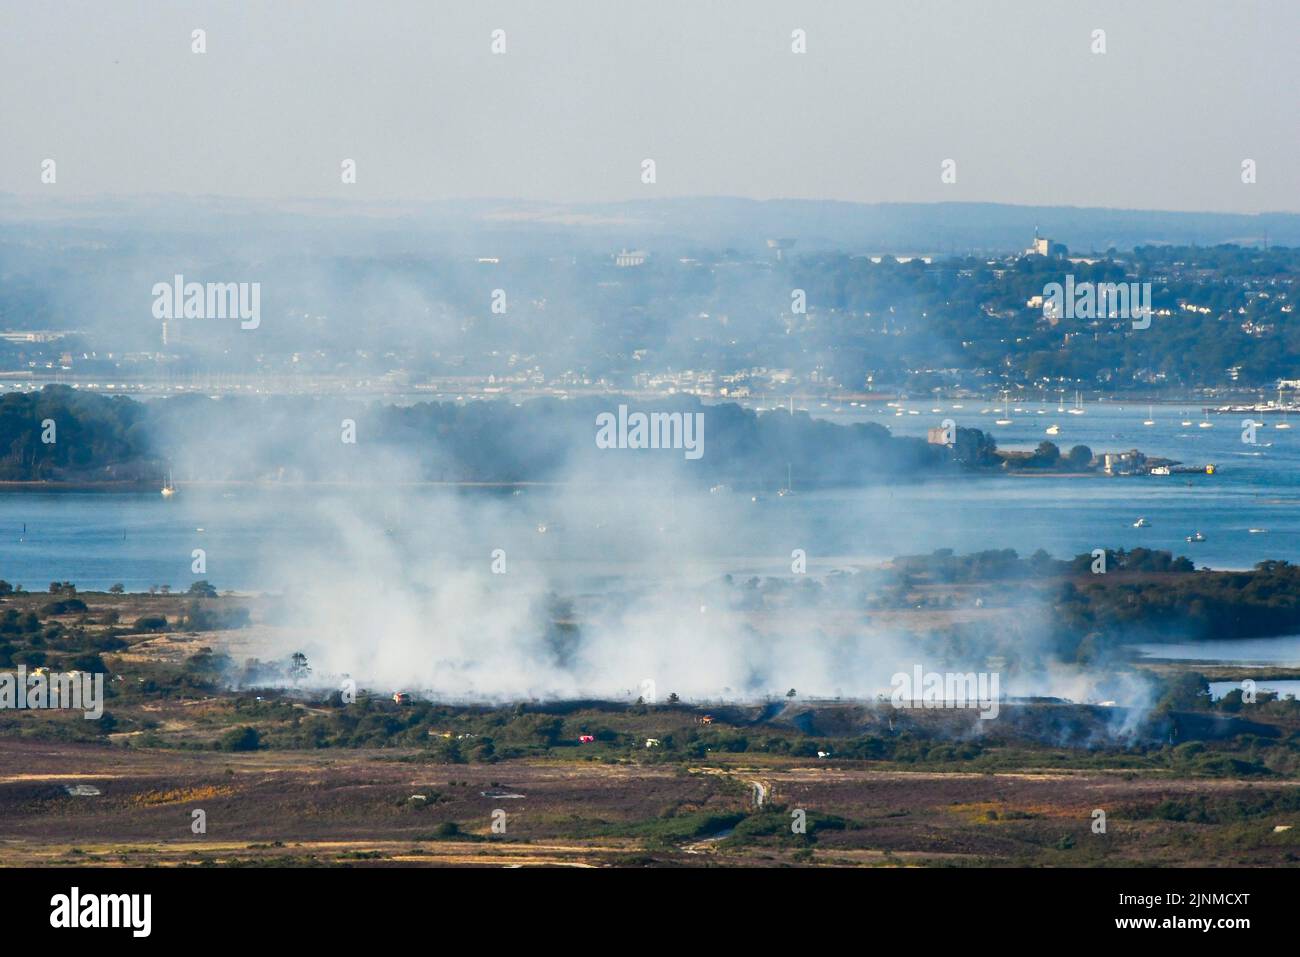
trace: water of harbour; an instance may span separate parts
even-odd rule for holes
[[[202,576],[224,590],[271,590],[292,585],[292,556],[349,549],[360,535],[386,536],[410,554],[479,561],[497,547],[537,567],[563,587],[583,587],[600,578],[654,574],[667,556],[701,574],[788,574],[792,549],[806,550],[810,573],[949,547],[960,553],[998,547],[1065,557],[1101,547],[1166,548],[1212,568],[1247,568],[1266,558],[1300,561],[1300,429],[1276,429],[1280,416],[1264,414],[1254,445],[1242,442],[1241,415],[1203,415],[1197,405],[1087,404],[1081,416],[1058,411],[1056,402],[1009,407],[1010,426],[996,426],[1001,404],[945,401],[870,407],[813,407],[811,413],[838,421],[876,421],[903,435],[921,435],[947,418],[994,433],[1001,448],[1031,448],[1048,439],[1064,450],[1081,443],[1098,452],[1132,449],[1197,465],[1214,463],[1217,474],[1113,477],[985,476],[864,488],[802,491],[798,463],[791,463],[794,495],[724,493],[646,502],[544,489],[530,488],[522,495],[430,488],[390,495],[249,485],[235,489],[184,487],[170,500],[156,493],[0,492],[0,579],[43,591],[52,580],[71,580],[83,589],[102,589],[119,582],[134,591],[162,583],[180,589]],[[200,577],[191,572],[193,551],[202,548],[208,568]],[[1189,544],[1184,539],[1198,530],[1207,540]],[[359,528],[345,520],[355,511]],[[1150,527],[1132,527],[1143,516]]]

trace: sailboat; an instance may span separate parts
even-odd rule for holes
[[[1002,418],[995,420],[995,425],[1003,426],[1012,424],[1012,420],[1007,417],[1007,396],[1004,391],[1003,399]]]
[[[1281,390],[1279,390],[1279,397],[1278,404],[1282,409],[1282,421],[1274,425],[1274,428],[1280,430],[1289,430],[1291,427],[1287,420],[1287,409],[1282,405]]]
[[[787,484],[777,492],[778,496],[785,497],[793,494],[792,481],[792,467],[791,463],[787,463]]]
[[[1208,420],[1208,409],[1203,409],[1203,417],[1202,421],[1198,423],[1198,427],[1204,429],[1213,428],[1213,423]]]
[[[1154,426],[1153,411],[1153,406],[1149,405],[1148,412],[1148,417],[1143,423],[1144,426]]]
[[[1074,407],[1068,410],[1068,413],[1074,415],[1081,415],[1085,414],[1085,409],[1083,408],[1083,404],[1080,391],[1076,390],[1076,397]]]
[[[1058,405],[1057,412],[1061,413],[1065,412],[1063,401],[1063,394],[1058,395]]]
[[[161,490],[161,495],[165,498],[172,496],[177,492],[173,483],[171,470],[169,470],[168,476]]]

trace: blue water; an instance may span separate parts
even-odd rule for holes
[[[1220,662],[1300,668],[1300,636],[1293,635],[1224,641],[1214,640],[1197,642],[1143,643],[1132,646],[1136,652],[1147,658],[1211,663]]]
[[[1294,680],[1282,680],[1276,681],[1262,680],[1256,682],[1256,693],[1269,691],[1276,692],[1281,700],[1290,697],[1300,697],[1300,681]],[[1217,700],[1234,690],[1242,689],[1242,683],[1235,681],[1217,681],[1209,683],[1212,699]]]
[[[180,589],[202,576],[222,588],[259,591],[292,584],[293,555],[342,554],[382,535],[413,562],[434,554],[449,560],[479,561],[498,545],[560,582],[656,573],[667,557],[700,573],[788,573],[791,549],[807,551],[810,572],[943,548],[965,551],[1012,547],[1025,556],[1040,548],[1059,558],[1106,546],[1167,548],[1213,568],[1246,568],[1268,557],[1300,561],[1300,430],[1275,430],[1268,415],[1254,446],[1241,442],[1241,415],[1212,415],[1213,429],[1196,428],[1202,416],[1197,405],[1155,407],[1156,426],[1143,426],[1147,405],[1091,404],[1082,417],[1056,413],[1056,405],[1025,404],[1010,426],[998,427],[979,402],[949,403],[908,403],[922,414],[897,416],[884,406],[835,412],[815,405],[810,412],[838,421],[877,421],[902,435],[921,435],[945,418],[991,431],[1003,448],[1031,448],[1044,440],[1047,424],[1058,423],[1063,433],[1049,438],[1064,450],[1081,442],[1096,452],[1136,448],[1191,464],[1216,463],[1217,475],[1089,478],[991,476],[871,488],[801,492],[799,464],[793,463],[795,495],[753,502],[743,493],[648,501],[619,499],[619,490],[577,494],[533,489],[518,497],[431,489],[391,496],[252,486],[229,491],[185,487],[172,501],[155,494],[0,492],[0,578],[43,591],[52,580],[69,580],[88,590],[120,582],[132,591],[163,583]],[[191,573],[191,554],[198,547],[206,552],[207,573]],[[1198,529],[1208,540],[1190,545],[1183,539]],[[354,513],[364,527],[340,531]],[[1149,529],[1131,527],[1140,515],[1152,522]]]
[[[1080,551],[1105,546],[1168,548],[1214,568],[1246,568],[1265,558],[1300,559],[1300,418],[1287,431],[1273,428],[1284,419],[1278,414],[1203,414],[1198,404],[1157,405],[1149,412],[1147,404],[1088,403],[1084,416],[1058,412],[1056,403],[1026,403],[1008,410],[1011,426],[995,425],[1003,413],[991,403],[963,401],[959,410],[950,402],[912,401],[902,403],[902,410],[875,405],[869,410],[813,405],[809,413],[835,421],[876,421],[900,435],[920,436],[949,417],[959,426],[980,428],[996,437],[999,448],[1029,450],[1049,440],[1064,452],[1079,443],[1098,453],[1138,448],[1150,457],[1170,458],[1189,466],[1216,465],[1216,475],[1139,476],[1086,479],[1042,477],[974,480],[938,496],[937,507],[948,497],[966,520],[957,525],[951,546],[963,551],[984,540],[991,547]],[[1254,445],[1243,442],[1242,419],[1259,422]],[[1199,529],[1208,541],[1187,544],[1184,537]],[[1137,530],[1130,525],[1140,516],[1148,519],[1152,527]],[[1059,436],[1044,432],[1051,423],[1061,427]],[[924,494],[908,488],[902,498]],[[1201,420],[1213,423],[1213,428],[1199,428]],[[1144,426],[1149,413],[1154,425]]]

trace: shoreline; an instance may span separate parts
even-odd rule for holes
[[[313,488],[416,488],[547,489],[599,487],[607,483],[527,480],[523,481],[419,480],[412,481],[382,480],[371,481],[337,480],[296,481],[290,482],[253,479],[204,479],[179,481],[174,485],[179,495],[186,489],[205,489],[242,488],[299,490]],[[973,479],[1027,477],[1081,479],[1146,478],[1147,474],[1108,475],[1103,471],[1060,471],[1033,468],[1011,469],[993,467],[959,473],[941,472],[885,481],[845,485],[830,485],[795,490],[795,494],[850,489],[866,489],[921,482],[957,482]],[[160,493],[161,485],[156,481],[69,480],[0,480],[0,492],[97,492]],[[724,482],[737,494],[749,494],[743,485]],[[708,492],[707,488],[701,484],[700,491]],[[1202,474],[1198,470],[1186,474]]]
[[[228,480],[194,480],[177,483],[175,487],[178,495],[186,488],[247,488],[295,490],[318,487],[356,488],[360,489],[438,487],[495,488],[563,487],[573,483],[526,481],[522,482],[424,481],[381,481],[367,482],[345,481],[279,482],[250,479],[232,479]],[[72,481],[22,480],[2,480],[0,484],[0,491],[29,492],[50,491],[123,492],[160,494],[160,485],[156,482]]]

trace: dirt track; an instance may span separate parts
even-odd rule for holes
[[[1176,781],[1164,776],[1100,772],[991,774],[911,772],[863,766],[712,764],[685,770],[669,764],[641,766],[579,761],[453,765],[413,763],[409,751],[189,752],[7,740],[0,743],[0,864],[123,864],[272,863],[291,865],[547,865],[825,863],[849,866],[959,862],[972,864],[1289,863],[1300,849],[1300,828],[1274,833],[1275,825],[1300,825],[1300,813],[1276,813],[1227,827],[1136,817],[1130,811],[1168,798],[1257,796],[1262,784],[1230,780]],[[733,820],[757,814],[779,824],[768,838],[741,840],[719,825],[686,839],[657,838],[658,826],[701,817]],[[817,832],[815,842],[780,835],[782,819],[793,808],[842,823]],[[1090,828],[1096,808],[1108,812],[1108,833],[1097,836]],[[206,813],[206,835],[191,832],[194,810]],[[505,811],[506,834],[492,832],[493,811]],[[78,797],[68,787],[91,784],[100,794]],[[1297,782],[1277,782],[1270,790],[1289,791]],[[754,807],[761,787],[764,809]]]

